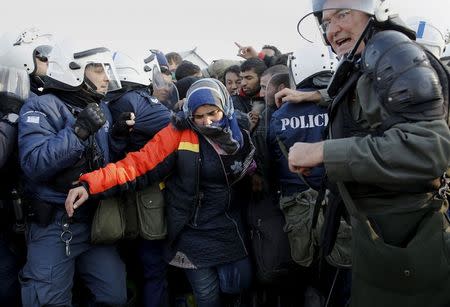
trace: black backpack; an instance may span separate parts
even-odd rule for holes
[[[277,198],[266,194],[261,200],[252,200],[248,207],[248,222],[253,259],[256,266],[256,272],[258,280],[262,283],[274,283],[293,273],[300,267],[292,260],[290,247],[287,235],[283,229],[285,222],[284,217],[279,207]]]

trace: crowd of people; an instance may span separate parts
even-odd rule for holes
[[[450,155],[449,105],[450,93],[450,49],[443,34],[425,18],[412,18],[405,23],[381,0],[311,0],[312,8],[298,23],[299,34],[306,39],[311,28],[303,27],[309,18],[316,19],[323,42],[300,41],[296,52],[282,53],[276,46],[264,45],[259,52],[254,47],[235,43],[240,61],[220,59],[203,69],[174,52],[165,53],[151,48],[146,59],[135,59],[120,51],[97,45],[85,51],[31,27],[20,33],[4,33],[0,41],[0,306],[96,306],[303,307],[450,306],[450,224],[447,217]]]

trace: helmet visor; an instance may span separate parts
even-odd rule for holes
[[[0,92],[9,94],[22,100],[24,100],[28,97],[30,90],[30,84],[29,77],[26,71],[22,69],[19,69],[11,67],[0,66]]]
[[[112,55],[108,49],[104,48],[96,48],[89,50],[74,54],[74,59],[80,58],[81,60],[85,57],[85,65],[93,64],[98,68],[101,66],[108,80],[107,92],[115,91],[121,88],[120,80],[113,61]]]
[[[50,54],[53,48],[52,46],[48,45],[41,45],[35,48],[35,54],[36,56],[49,57]]]
[[[169,109],[173,110],[175,105],[179,100],[179,96],[178,91],[175,85],[170,81],[165,78],[157,65],[154,65],[152,71],[153,96],[154,96],[163,104]]]
[[[381,0],[312,0],[311,5],[310,12],[301,18],[297,25],[298,32],[302,37],[311,42],[317,42],[318,40],[323,38],[330,20],[323,20],[322,17],[325,10],[332,10],[336,11],[335,17],[344,16],[344,11],[349,10],[355,10],[363,12],[369,15],[374,15],[376,4]],[[315,30],[319,25],[320,32]],[[342,12],[342,15],[338,14]]]

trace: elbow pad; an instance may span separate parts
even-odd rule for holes
[[[362,70],[373,80],[374,88],[379,100],[391,115],[409,121],[426,121],[443,119],[445,115],[444,99],[438,74],[433,68],[425,52],[419,45],[412,41],[405,35],[396,31],[389,30],[376,33],[368,43],[362,55]]]

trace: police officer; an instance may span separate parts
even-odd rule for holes
[[[144,67],[144,63],[140,64],[122,52],[115,52],[113,56],[115,65],[122,88],[107,95],[106,99],[113,118],[112,136],[116,139],[112,151],[115,155],[114,159],[122,159],[126,153],[139,150],[160,130],[169,124],[171,112],[154,97],[150,95],[151,71],[148,67]],[[166,306],[168,302],[166,274],[167,264],[163,258],[163,241],[161,237],[156,240],[150,240],[140,239],[138,243],[138,254],[143,267],[144,280],[143,299],[143,306],[150,307]],[[164,219],[164,210],[162,206],[160,217]],[[134,200],[136,198],[135,193],[131,192]],[[157,214],[156,207],[153,214]]]
[[[91,220],[97,203],[93,202],[82,212],[69,221],[64,210],[64,199],[79,174],[100,167],[109,161],[108,138],[110,115],[106,106],[100,102],[107,91],[121,88],[115,73],[112,57],[108,49],[102,47],[88,50],[78,50],[65,43],[54,47],[49,58],[48,80],[43,96],[38,96],[28,99],[22,108],[19,121],[19,156],[25,179],[25,192],[30,201],[33,215],[28,230],[28,248],[27,261],[20,275],[22,286],[22,298],[24,306],[71,306],[72,302],[71,292],[75,270],[77,270],[92,294],[96,305],[101,306],[123,306],[126,302],[125,268],[114,246],[95,246],[90,243]]]
[[[17,153],[17,121],[19,112],[24,100],[29,96],[29,80],[28,75],[25,70],[12,67],[8,67],[0,66],[0,306],[19,306],[20,289],[17,277],[20,265],[19,259],[23,258],[18,249],[18,238],[13,234],[23,231],[23,227],[24,217],[18,193],[19,169]]]
[[[411,41],[414,35],[390,10],[385,1],[313,0],[312,16],[316,17],[325,39],[342,60],[328,87],[328,93],[334,98],[329,113],[330,123],[328,140],[311,144],[296,143],[289,150],[289,166],[292,171],[305,173],[308,169],[323,163],[329,180],[336,184],[351,218],[353,233],[353,276],[351,306],[448,306],[450,302],[450,270],[444,230],[449,226],[444,216],[446,181],[443,174],[448,168],[450,156],[450,133],[445,120],[448,94],[443,93],[442,67],[418,45]]]
[[[42,95],[42,90],[44,85],[44,81],[48,66],[48,57],[54,45],[53,35],[48,33],[43,32],[36,28],[29,28],[19,33],[11,32],[5,33],[0,39],[0,63],[9,67],[15,67],[19,69],[24,69],[29,74],[32,96],[37,95]]]

